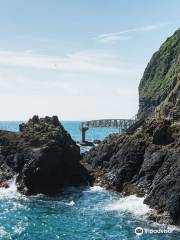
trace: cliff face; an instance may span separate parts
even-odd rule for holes
[[[107,138],[97,147],[91,149],[84,157],[84,162],[90,164],[95,173],[94,174],[98,183],[120,192],[125,195],[135,194],[139,196],[146,194],[145,203],[156,209],[155,214],[149,217],[154,220],[163,223],[180,224],[180,143],[180,125],[171,125],[171,122],[166,120],[154,120],[154,119],[144,125],[143,129],[130,135],[126,134],[121,135],[117,134],[111,135]]]
[[[168,115],[168,105],[176,105],[178,100],[180,96],[180,89],[179,85],[180,77],[180,29],[179,29],[161,45],[160,49],[155,53],[153,55],[145,70],[144,74],[141,80],[139,87],[139,113],[143,112],[146,109],[150,107],[156,107],[160,105],[164,101],[166,101],[166,111]]]
[[[89,164],[92,168],[97,182],[124,194],[136,194],[140,196],[145,195],[145,203],[149,205],[156,211],[148,218],[163,223],[171,223],[180,225],[180,30],[178,30],[167,40],[153,56],[145,70],[144,74],[139,86],[139,96],[140,100],[139,117],[141,122],[142,116],[146,116],[141,124],[142,128],[137,130],[133,133],[119,134],[110,135],[98,146],[90,150],[84,157],[84,164]],[[149,112],[149,108],[153,110],[153,114],[149,115],[143,114]]]

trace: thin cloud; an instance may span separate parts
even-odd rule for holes
[[[119,34],[119,35],[116,33],[113,34],[112,32],[110,35],[109,33],[108,37],[106,33],[106,37],[104,33],[101,37],[101,35],[97,37],[98,42],[103,43],[114,43],[114,42],[126,40],[131,39],[131,37],[129,36],[123,36],[123,34]]]
[[[0,51],[0,64],[7,66],[12,66],[24,68],[43,69],[58,71],[63,72],[67,72],[72,73],[70,72],[100,73],[119,74],[123,75],[125,74],[129,74],[129,69],[123,67],[119,65],[118,59],[109,53],[97,51],[95,52],[80,52],[74,53],[64,56],[57,56],[40,54],[29,51]]]
[[[155,31],[159,29],[165,25],[170,24],[168,23],[159,23],[161,24],[152,25],[144,26],[146,27],[134,28],[122,31],[109,33],[103,34],[98,35],[96,38],[97,41],[101,43],[112,43],[123,40],[127,40],[131,38],[133,33],[139,33]]]

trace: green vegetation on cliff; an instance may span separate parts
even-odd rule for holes
[[[165,41],[157,52],[153,54],[153,55],[145,70],[144,74],[141,80],[139,87],[140,111],[143,111],[143,109],[152,106],[158,106],[166,98],[176,85],[178,81],[178,76],[180,72],[180,28],[174,34]]]

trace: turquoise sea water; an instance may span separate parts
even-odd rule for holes
[[[92,140],[97,139],[101,140],[105,138],[108,134],[113,133],[117,133],[118,131],[118,129],[114,128],[109,129],[107,128],[96,129],[90,128],[86,133],[86,139],[89,141],[94,141]],[[66,130],[71,134],[72,138],[76,141],[80,141],[81,139],[80,122],[78,121],[65,121],[67,122],[63,122],[63,124]],[[19,121],[3,121],[5,122],[0,122],[0,129],[3,130],[15,131],[19,131],[19,124],[23,122]]]
[[[30,197],[23,196],[17,192],[14,179],[12,178],[9,189],[0,188],[0,240],[50,240],[60,239],[65,240],[107,240],[111,239],[115,240],[142,239],[156,239],[160,240],[173,239],[180,239],[180,233],[178,229],[172,226],[163,225],[159,225],[146,220],[145,216],[150,210],[147,205],[143,205],[143,198],[138,198],[134,196],[130,196],[122,199],[118,194],[104,189],[97,186],[92,187],[70,188],[66,189],[63,194],[51,198],[41,195]],[[65,127],[76,141],[80,140],[79,122],[63,122]],[[87,140],[102,139],[111,131],[105,129],[95,130],[88,130]],[[0,122],[0,129],[4,129],[14,131],[18,131],[18,126],[19,122]],[[141,236],[138,236],[134,233],[135,227],[142,227],[145,233]],[[158,230],[165,231],[169,233],[157,233]]]

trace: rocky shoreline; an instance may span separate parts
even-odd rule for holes
[[[157,120],[153,119],[145,124],[141,130],[139,130],[132,134],[122,134],[124,135],[114,134],[109,136],[98,146],[90,150],[84,157],[83,161],[85,165],[89,164],[92,168],[90,172],[95,177],[95,182],[107,188],[112,189],[126,195],[136,194],[138,196],[145,196],[144,202],[157,211],[155,211],[148,217],[162,223],[180,224],[180,124],[171,124],[171,122],[167,120]]]
[[[138,128],[128,133],[109,135],[105,140],[100,143],[96,141],[99,145],[94,147],[88,152],[82,155],[80,153],[80,148],[73,140],[63,127],[56,116],[41,118],[35,116],[26,123],[20,125],[19,132],[0,131],[0,187],[8,187],[7,180],[17,175],[16,183],[19,191],[26,195],[31,195],[40,193],[49,194],[55,194],[63,190],[64,187],[94,184],[100,184],[105,187],[116,191],[125,196],[135,194],[140,197],[145,196],[144,202],[154,210],[148,215],[149,219],[163,223],[168,223],[180,226],[180,66],[179,62],[180,56],[180,30],[178,29],[174,34],[163,43],[159,50],[154,54],[145,71],[139,86],[139,107],[138,118],[140,121],[147,109],[153,109],[151,116],[146,117]]]
[[[61,191],[64,187],[71,186],[76,186],[84,184],[88,184],[89,180],[87,171],[80,163],[81,156],[80,153],[80,149],[65,130],[56,116],[52,117],[39,118],[38,116],[35,116],[25,124],[21,124],[19,128],[21,130],[18,133],[5,131],[0,131],[0,186],[7,186],[6,181],[16,175],[17,175],[16,183],[19,191],[24,194],[29,195],[41,193],[48,194],[54,194]]]
[[[150,119],[139,129],[135,132],[130,134],[114,134],[110,135],[103,141],[98,146],[94,147],[88,152],[82,155],[80,153],[80,149],[65,130],[56,116],[41,118],[35,116],[25,124],[20,124],[20,132],[0,131],[0,187],[8,188],[7,180],[16,175],[17,177],[16,182],[18,190],[25,195],[32,195],[42,193],[50,195],[58,193],[62,191],[64,187],[70,186],[89,185],[100,185],[106,188],[119,192],[122,196],[135,195],[139,197],[145,197],[144,203],[148,205],[153,209],[148,216],[149,219],[161,223],[180,225],[180,124],[174,124],[170,121],[165,119]]]
[[[161,45],[158,51],[154,53],[145,70],[139,85],[139,104],[138,119],[141,124],[128,133],[120,135],[118,134],[113,134],[109,136],[98,146],[91,149],[84,157],[83,162],[89,169],[92,168],[90,174],[94,175],[95,181],[104,186],[119,192],[124,195],[129,195],[134,194],[145,197],[144,203],[148,204],[154,210],[149,217],[152,220],[165,223],[180,225],[180,63],[180,29],[179,29]],[[151,114],[147,115],[149,109]],[[142,120],[142,116],[146,116]]]

